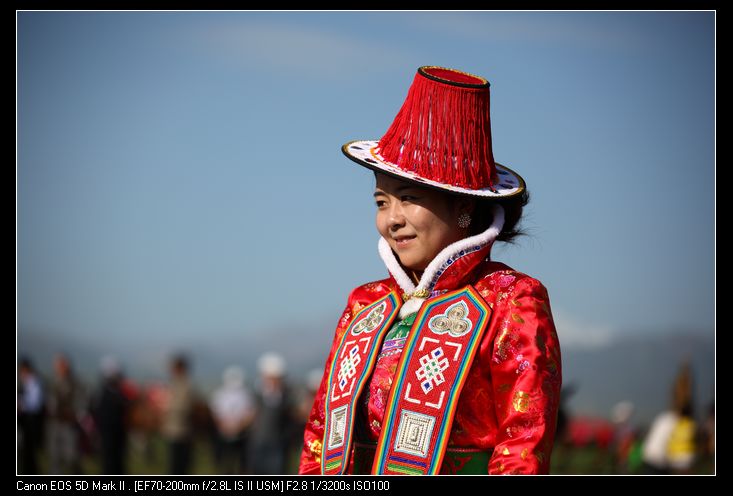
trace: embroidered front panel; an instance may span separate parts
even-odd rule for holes
[[[436,316],[430,319],[428,326],[430,330],[437,334],[442,334],[447,332],[454,337],[459,337],[470,332],[472,325],[470,321],[465,318],[468,312],[468,308],[464,302],[458,302],[447,309],[445,313]]]
[[[438,347],[420,358],[420,368],[417,369],[416,374],[417,378],[421,381],[421,387],[426,394],[432,390],[434,385],[439,385],[446,381],[442,372],[449,368],[449,360],[445,358],[442,348]]]
[[[450,292],[426,302],[418,313],[404,348],[395,376],[387,406],[372,471],[376,474],[435,474],[440,469],[459,396],[484,331],[488,324],[491,311],[473,287],[469,286],[461,290]]]
[[[357,367],[361,362],[361,358],[359,355],[359,345],[354,345],[349,352],[340,363],[340,368],[338,373],[339,387],[341,391],[356,374]]]
[[[331,412],[330,424],[331,422],[331,430],[327,445],[329,449],[339,448],[343,445],[345,430],[345,421],[347,406],[345,405],[335,409]]]
[[[386,308],[386,302],[383,302],[371,310],[363,320],[353,327],[352,334],[357,335],[363,332],[369,333],[379,326],[384,318],[384,312]]]
[[[402,410],[398,431],[396,435],[395,451],[423,458],[427,456],[432,433],[435,423],[435,417],[414,412],[407,410]]]
[[[400,307],[399,295],[393,291],[359,311],[343,336],[332,361],[327,386],[327,396],[324,421],[323,454],[321,458],[321,470],[323,474],[343,474],[348,464],[351,449],[353,426],[355,418],[355,407],[359,396],[371,373],[384,336],[397,315]]]

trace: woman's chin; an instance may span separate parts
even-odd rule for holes
[[[407,270],[415,271],[416,272],[420,272],[424,271],[424,270],[427,265],[418,261],[416,261],[407,257],[399,257],[400,262],[403,267]]]

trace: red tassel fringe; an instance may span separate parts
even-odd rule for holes
[[[422,177],[464,188],[479,189],[493,186],[495,182],[495,165],[492,151],[491,140],[489,89],[460,87],[429,79],[418,73],[415,78],[402,107],[389,129],[379,142],[380,152],[383,158],[404,170],[413,172]]]

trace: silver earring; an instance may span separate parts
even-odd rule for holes
[[[470,226],[471,220],[472,220],[470,215],[469,214],[464,212],[459,215],[458,220],[458,226],[463,229],[467,228]]]

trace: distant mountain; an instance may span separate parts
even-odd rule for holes
[[[75,370],[80,377],[91,384],[99,378],[99,363],[104,355],[113,355],[123,366],[126,374],[133,379],[143,381],[155,381],[166,380],[168,358],[175,353],[183,353],[190,357],[195,381],[204,389],[211,389],[219,383],[222,371],[230,365],[237,365],[244,368],[250,380],[255,376],[257,359],[265,352],[274,351],[283,355],[287,363],[289,376],[296,381],[304,381],[305,373],[314,368],[322,368],[333,336],[333,330],[294,324],[280,328],[266,330],[253,336],[244,334],[225,337],[217,334],[202,332],[200,338],[181,340],[173,343],[150,336],[143,342],[118,336],[99,336],[95,339],[82,339],[66,333],[41,331],[32,329],[21,329],[17,334],[18,354],[31,357],[37,368],[48,378],[51,374],[53,356],[60,351],[70,356]]]
[[[563,350],[563,377],[565,386],[577,387],[568,404],[571,413],[588,414],[608,417],[611,409],[618,401],[629,400],[636,406],[635,420],[641,423],[647,423],[661,410],[670,406],[672,384],[683,360],[689,360],[693,373],[696,414],[700,415],[714,397],[715,363],[714,343],[712,335],[708,337],[691,333],[675,333],[618,337],[602,348],[581,350],[577,349]]]
[[[255,336],[234,336],[214,339],[204,332],[199,340],[178,343],[175,347],[151,338],[145,343],[130,342],[107,336],[95,342],[28,330],[20,331],[18,337],[18,350],[31,356],[42,371],[49,374],[52,355],[59,349],[70,354],[80,374],[89,381],[96,380],[99,361],[104,354],[112,353],[122,362],[129,376],[141,380],[164,380],[166,376],[166,362],[172,351],[185,351],[192,357],[194,376],[201,388],[209,389],[218,384],[222,369],[234,363],[245,368],[251,379],[255,373],[257,357],[264,352],[274,350],[280,352],[288,362],[289,378],[301,382],[307,371],[313,368],[322,368],[333,336],[330,326],[321,327],[294,324],[260,332]],[[691,333],[617,336],[602,347],[589,349],[563,348],[563,366],[564,384],[577,388],[568,404],[571,413],[608,417],[612,405],[623,400],[632,401],[636,407],[636,422],[647,422],[660,410],[668,406],[672,382],[682,360],[689,359],[693,369],[698,413],[713,399],[715,370],[713,338]]]

